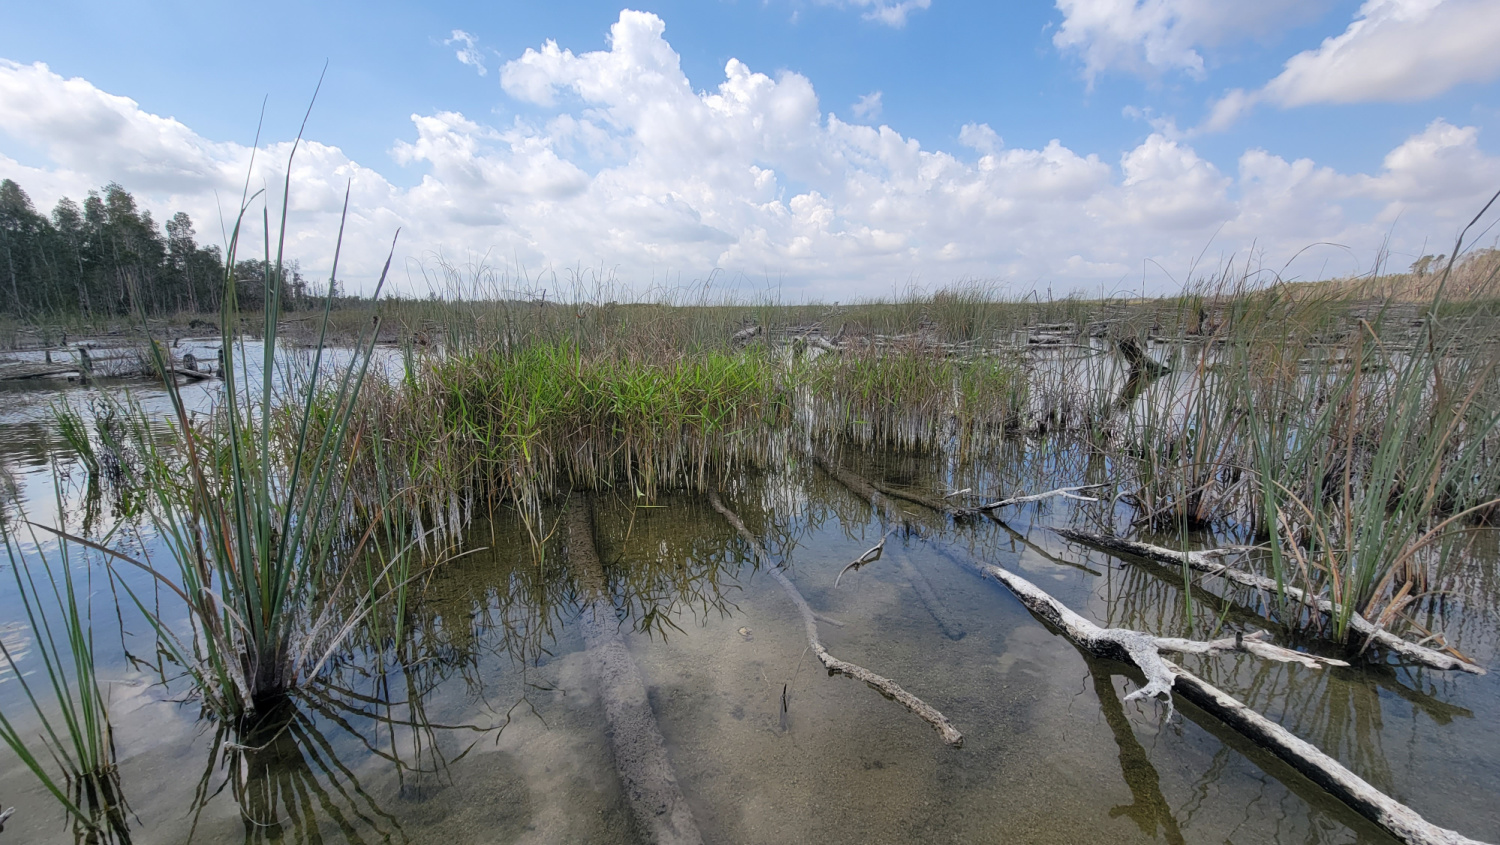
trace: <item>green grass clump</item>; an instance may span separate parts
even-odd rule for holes
[[[362,580],[349,575],[349,562],[358,558],[369,533],[350,542],[347,521],[348,489],[343,458],[355,402],[368,371],[379,326],[378,317],[354,347],[352,360],[339,369],[327,362],[324,349],[333,297],[327,297],[319,340],[307,369],[290,374],[277,355],[284,280],[282,253],[288,215],[284,206],[273,253],[270,220],[266,219],[263,342],[256,373],[243,345],[236,295],[239,280],[226,270],[221,318],[224,401],[206,421],[192,421],[172,378],[166,381],[173,407],[173,441],[166,450],[142,441],[153,498],[150,512],[175,564],[171,571],[115,553],[115,557],[147,570],[185,602],[193,628],[191,636],[174,629],[169,616],[131,595],[153,624],[164,649],[190,672],[209,709],[225,720],[243,724],[250,714],[282,707],[291,691],[314,678],[332,653],[359,624],[376,594],[371,585],[389,575],[389,567]],[[243,204],[229,239],[225,266],[233,268],[247,206]],[[168,370],[160,343],[149,346],[160,370]],[[341,231],[331,272],[336,279]]]
[[[618,485],[649,498],[665,487],[703,488],[742,468],[765,465],[776,452],[776,432],[785,430],[791,419],[791,399],[772,362],[763,356],[714,352],[657,360],[587,356],[569,340],[553,344],[538,344],[510,353],[498,348],[425,358],[407,380],[383,386],[371,385],[356,423],[363,434],[355,445],[355,474],[369,489],[379,473],[374,464],[376,444],[406,477],[388,483],[407,492],[409,501],[433,520],[450,520],[469,505],[450,502],[457,494],[490,502],[515,501],[533,513],[543,499],[572,488],[603,489]]]
[[[1018,365],[993,358],[967,360],[928,350],[898,350],[882,353],[826,355],[806,365],[799,375],[805,386],[812,413],[812,432],[819,437],[846,437],[862,445],[924,450],[954,442],[961,450],[987,435],[1001,435],[1019,428],[1027,397],[1026,373]]]

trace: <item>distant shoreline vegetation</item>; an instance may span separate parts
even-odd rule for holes
[[[138,314],[159,318],[216,315],[221,308],[225,274],[223,254],[218,245],[199,246],[192,218],[178,211],[161,228],[124,187],[114,181],[89,194],[82,205],[65,196],[48,215],[38,212],[24,189],[12,179],[0,180],[0,318],[26,327],[79,322],[96,326]],[[1188,281],[1181,291],[1143,298],[1149,301],[1234,291],[1242,294],[1262,286],[1257,279],[1293,297],[1312,296],[1421,303],[1430,302],[1441,287],[1445,301],[1468,301],[1493,297],[1492,279],[1500,272],[1500,249],[1492,246],[1468,250],[1449,268],[1447,255],[1424,255],[1403,272],[1380,266],[1365,275],[1316,281],[1281,280],[1276,274],[1229,266]],[[440,277],[448,290],[412,299],[411,303],[508,301],[548,305],[547,292],[523,283],[518,291],[488,275],[488,268],[455,268],[444,265]],[[264,306],[266,268],[262,259],[237,260],[233,273],[238,304],[243,313],[258,313]],[[294,259],[283,266],[282,312],[299,312],[319,307],[327,288],[313,289]],[[961,280],[938,292],[983,292],[981,298],[999,304],[1009,299],[998,285]],[[369,303],[337,293],[334,308],[368,309]],[[925,299],[924,292],[913,289],[890,303]],[[683,304],[749,305],[758,303],[699,300]],[[601,290],[611,287],[612,279],[595,285]],[[389,300],[408,299],[397,294],[386,294]],[[1035,294],[1017,291],[1020,300]]]
[[[104,318],[142,311],[152,317],[180,313],[211,313],[219,311],[224,287],[224,258],[219,246],[199,246],[191,217],[178,211],[160,228],[149,211],[140,210],[132,194],[114,181],[88,194],[82,205],[64,196],[47,216],[37,211],[24,189],[11,179],[0,180],[0,314],[34,323],[61,316]],[[262,306],[266,272],[261,260],[238,261],[235,268],[236,292],[243,307],[256,310]],[[295,261],[284,269],[286,305],[301,308],[313,298]]]

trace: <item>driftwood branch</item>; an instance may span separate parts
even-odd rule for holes
[[[1281,662],[1294,662],[1313,669],[1319,669],[1328,666],[1346,667],[1350,664],[1342,660],[1287,649],[1268,642],[1269,634],[1263,631],[1245,635],[1239,635],[1208,641],[1196,641],[1176,638],[1154,637],[1157,649],[1164,652],[1208,654],[1237,651],[1246,652],[1261,658]]]
[[[983,513],[992,513],[1001,508],[1035,502],[1055,497],[1069,498],[1081,501],[1099,501],[1094,497],[1082,495],[1082,491],[1097,489],[1107,485],[1101,484],[1082,485],[1061,488],[1037,494],[1008,497],[972,507],[958,505],[946,500],[971,491],[965,490],[947,494],[940,499],[870,481],[840,470],[840,474],[835,474],[838,479],[860,492],[845,476],[851,476],[859,484],[880,495],[905,500],[954,517],[965,517]],[[820,460],[820,465],[827,467],[831,462]]]
[[[1186,565],[1194,570],[1221,577],[1238,584],[1272,592],[1280,592],[1289,598],[1331,617],[1336,611],[1331,601],[1309,595],[1306,591],[1289,584],[1278,585],[1274,579],[1230,567],[1218,559],[1225,553],[1221,550],[1184,552],[1117,537],[1060,528],[1057,533],[1064,538],[1112,553],[1124,553],[1178,565]],[[1458,670],[1475,674],[1485,674],[1485,669],[1466,659],[1410,642],[1374,624],[1356,612],[1350,616],[1350,627],[1368,640],[1389,650],[1412,662],[1444,670]]]
[[[618,631],[618,624],[594,541],[591,503],[586,499],[569,505],[568,559],[583,590],[589,612],[584,616],[584,636],[592,668],[598,683],[616,767],[633,814],[648,841],[660,845],[701,845],[703,841],[688,803],[679,786],[638,669]]]
[[[976,512],[989,512],[1000,508],[1040,501],[1054,497],[1061,497],[1084,501],[1100,501],[1094,497],[1081,495],[1081,491],[1096,489],[1107,486],[1103,484],[1091,484],[1060,488],[1036,494],[1015,496],[980,505],[971,511]]]
[[[877,544],[869,549],[841,570],[835,581],[835,590],[839,586],[842,576],[850,570],[857,570],[864,565],[881,559],[888,539],[896,529],[891,529],[886,532]]]
[[[1414,810],[1383,793],[1313,745],[1301,739],[1214,686],[1160,656],[1163,641],[1142,632],[1122,629],[1107,629],[1094,625],[1030,582],[999,567],[963,561],[984,575],[999,580],[1036,615],[1051,624],[1072,642],[1095,656],[1134,663],[1144,674],[1148,683],[1127,696],[1126,700],[1171,694],[1174,689],[1194,704],[1267,749],[1358,812],[1410,845],[1479,845],[1477,841],[1428,822]]]
[[[961,747],[963,736],[942,713],[905,690],[893,681],[857,665],[839,659],[830,654],[821,643],[818,635],[815,615],[798,589],[783,573],[756,536],[750,532],[741,519],[725,506],[716,492],[709,490],[710,505],[731,524],[751,548],[769,576],[780,585],[797,608],[802,618],[810,648],[830,674],[839,673],[863,682],[887,698],[897,701],[909,711],[926,721],[941,735],[945,743],[954,747]]]

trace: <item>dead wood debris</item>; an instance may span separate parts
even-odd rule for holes
[[[1334,605],[1326,599],[1311,596],[1301,589],[1288,584],[1278,585],[1274,579],[1230,567],[1221,560],[1227,550],[1212,550],[1184,552],[1118,537],[1060,528],[1057,533],[1064,538],[1112,553],[1125,553],[1177,565],[1185,564],[1194,570],[1222,577],[1235,583],[1274,593],[1279,590],[1291,599],[1328,616],[1334,613]],[[1410,661],[1438,669],[1463,671],[1473,674],[1486,674],[1485,669],[1461,656],[1435,650],[1409,641],[1377,626],[1359,614],[1352,614],[1349,626],[1369,641],[1381,646]]]
[[[716,492],[709,490],[710,505],[728,521],[751,548],[769,576],[780,585],[797,608],[803,620],[810,649],[830,674],[842,674],[863,682],[887,698],[897,701],[909,711],[926,721],[942,736],[944,742],[953,747],[961,747],[964,737],[943,714],[907,691],[893,681],[860,666],[835,658],[822,646],[817,632],[816,617],[797,587],[788,579],[755,535],[751,533],[740,518],[725,506]]]
[[[1049,623],[1076,645],[1099,657],[1130,662],[1142,671],[1148,682],[1127,696],[1128,700],[1166,695],[1168,702],[1174,689],[1189,701],[1262,746],[1360,813],[1410,845],[1481,845],[1457,832],[1430,823],[1414,810],[1384,794],[1324,752],[1197,676],[1160,656],[1161,651],[1242,650],[1275,660],[1310,658],[1319,663],[1335,665],[1339,662],[1282,650],[1256,638],[1252,647],[1245,648],[1247,637],[1203,643],[1155,637],[1142,632],[1125,629],[1105,629],[1091,623],[1024,578],[995,566],[959,559],[982,574],[999,580],[1036,615]],[[1270,654],[1261,648],[1275,649]]]

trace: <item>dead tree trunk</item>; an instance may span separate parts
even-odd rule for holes
[[[600,691],[616,768],[633,815],[648,841],[662,845],[700,845],[703,841],[688,804],[678,784],[636,664],[622,640],[594,540],[591,502],[586,499],[569,505],[568,559],[584,592],[588,608],[584,622],[584,638]]]
[[[1122,538],[1065,529],[1056,532],[1064,538],[1112,553],[1125,553],[1161,561],[1179,566],[1185,564],[1194,570],[1222,577],[1235,583],[1274,593],[1280,592],[1290,599],[1327,616],[1332,616],[1335,609],[1331,601],[1310,596],[1304,591],[1289,584],[1279,584],[1273,579],[1229,567],[1216,559],[1217,555],[1211,552],[1182,552]],[[1356,633],[1410,661],[1438,669],[1463,671],[1474,674],[1485,674],[1485,669],[1465,659],[1410,642],[1372,623],[1361,615],[1351,613],[1350,626]]]
[[[1027,580],[996,566],[962,560],[967,565],[1005,585],[1034,614],[1051,625],[1079,647],[1096,656],[1134,664],[1146,676],[1146,685],[1128,695],[1126,700],[1164,695],[1169,699],[1174,690],[1205,711],[1267,749],[1359,813],[1410,845],[1480,845],[1477,841],[1427,821],[1411,808],[1382,793],[1327,754],[1210,684],[1159,655],[1161,650],[1181,650],[1182,641],[1161,639],[1139,631],[1102,628],[1085,619]]]
[[[1156,361],[1149,356],[1138,340],[1133,337],[1126,337],[1116,341],[1116,347],[1129,366],[1130,379],[1143,378],[1147,379],[1159,377],[1170,371],[1169,367]]]

